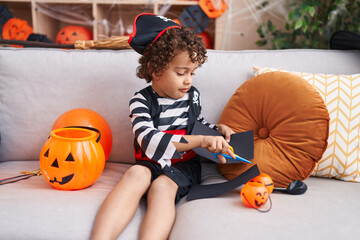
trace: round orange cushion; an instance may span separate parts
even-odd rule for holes
[[[219,119],[219,123],[225,124],[237,132],[254,130],[254,158],[251,164],[242,163],[230,164],[218,164],[219,171],[228,179],[232,179],[239,175],[256,163],[259,168],[260,172],[270,175],[276,187],[287,187],[293,180],[305,180],[314,169],[316,162],[320,160],[327,146],[329,127],[329,115],[325,104],[319,93],[308,83],[300,77],[288,73],[272,72],[260,75],[248,80],[238,88],[225,107]]]

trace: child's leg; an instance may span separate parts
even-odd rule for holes
[[[126,171],[119,182],[109,194],[102,204],[97,215],[92,234],[92,239],[116,239],[121,233],[134,216],[140,200],[149,187],[151,182],[151,171],[146,167],[138,165],[134,165]]]
[[[159,240],[163,239],[167,239],[171,231],[175,218],[175,199],[178,188],[177,184],[165,175],[161,175],[156,179],[152,183],[147,196],[147,211],[143,220],[142,225],[140,231],[140,239],[144,239],[149,240],[154,239]]]

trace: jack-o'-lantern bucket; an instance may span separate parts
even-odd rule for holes
[[[250,182],[257,182],[264,185],[266,188],[268,192],[268,194],[270,194],[272,193],[274,188],[274,184],[273,181],[269,175],[264,173],[260,173],[258,176],[250,180]]]
[[[85,188],[91,185],[99,178],[103,171],[105,163],[105,158],[104,151],[99,141],[101,137],[99,130],[89,127],[66,127],[52,130],[49,138],[44,145],[40,154],[40,167],[42,174],[47,182],[56,189],[63,190],[77,190]]]
[[[269,197],[269,194],[264,184],[256,182],[252,182],[250,181],[245,184],[241,190],[240,194],[243,201],[246,206],[252,208],[260,208],[265,205]]]

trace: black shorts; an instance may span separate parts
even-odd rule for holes
[[[136,165],[141,165],[149,168],[152,174],[151,179],[151,183],[159,176],[165,174],[169,176],[179,187],[176,195],[175,202],[176,203],[183,197],[188,194],[191,187],[196,184],[200,184],[201,180],[201,169],[200,158],[201,157],[197,156],[189,161],[181,162],[177,162],[171,165],[171,168],[176,168],[181,174],[176,176],[176,181],[170,175],[166,174],[159,164],[153,162],[147,161],[136,161]]]

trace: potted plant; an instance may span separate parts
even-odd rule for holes
[[[300,0],[296,1],[291,1],[289,5],[289,11],[283,31],[274,25],[270,19],[267,23],[261,23],[257,30],[261,39],[255,43],[259,46],[267,46],[271,49],[306,48],[314,48],[325,49],[329,48],[329,42],[333,33],[339,30],[345,30],[353,32],[360,32],[360,0]],[[270,1],[263,1],[259,8],[265,8]]]

